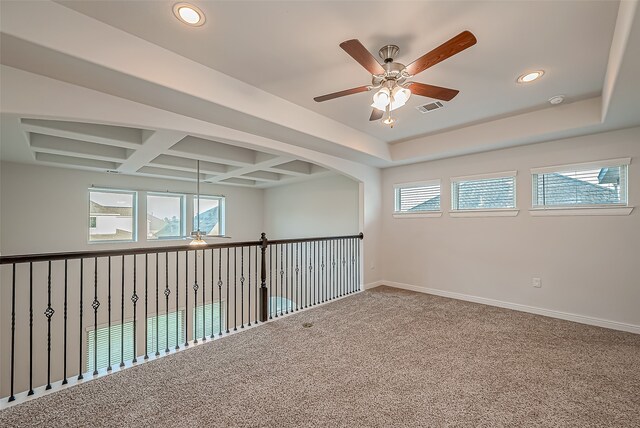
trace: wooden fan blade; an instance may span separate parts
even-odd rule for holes
[[[370,89],[369,86],[362,86],[358,87],[341,91],[325,95],[316,97],[313,99],[317,102],[321,102],[340,97],[344,96],[368,91]]]
[[[369,121],[374,121],[382,119],[384,112],[375,108],[372,111]]]
[[[414,61],[406,67],[407,72],[412,75],[415,75],[440,62],[476,44],[477,40],[473,34],[468,31],[464,31],[438,47]]]
[[[340,44],[340,47],[354,59],[372,74],[383,74],[385,70],[370,52],[362,45],[360,41],[356,39],[351,39]]]
[[[409,87],[412,94],[423,96],[440,100],[449,101],[455,97],[459,92],[458,90],[440,87],[416,82],[412,82]]]

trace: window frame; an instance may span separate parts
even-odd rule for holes
[[[187,225],[187,195],[183,193],[166,192],[146,191],[145,193],[146,211],[144,219],[146,226],[146,236],[145,234],[146,241],[153,242],[177,240],[183,240],[187,238],[187,231],[186,233]],[[149,196],[162,197],[180,197],[180,235],[154,238],[149,238],[149,228],[146,220],[149,213],[149,207],[148,200]]]
[[[442,179],[433,179],[421,181],[400,183],[394,184],[394,201],[393,218],[401,218],[442,217]],[[435,210],[407,211],[399,211],[399,206],[400,200],[399,196],[402,189],[408,189],[420,187],[436,186],[437,185],[439,190],[440,204],[439,209]]]
[[[226,217],[225,213],[226,209],[226,197],[223,195],[212,195],[200,194],[200,199],[219,200],[218,208],[218,212],[219,232],[217,235],[209,235],[207,234],[202,237],[209,238],[224,237],[226,232]],[[192,215],[190,219],[191,225],[191,231],[196,231],[197,223],[195,219],[197,215],[197,203],[198,195],[193,194],[191,198],[192,208]]]
[[[131,243],[132,242],[138,242],[138,191],[122,189],[98,188],[92,187],[88,189],[87,196],[87,214],[85,226],[87,233],[87,244]],[[110,193],[130,195],[133,195],[132,206],[132,213],[131,217],[132,221],[132,239],[126,239],[108,240],[100,239],[92,240],[91,237],[91,193]]]
[[[480,217],[497,216],[504,217],[517,216],[519,212],[517,204],[517,170],[488,173],[464,176],[450,177],[451,201],[451,206],[450,217]],[[456,186],[463,182],[498,179],[503,178],[513,178],[513,207],[479,208],[471,208],[461,209],[457,208],[458,204],[457,199],[457,191]]]
[[[634,208],[629,206],[628,192],[629,180],[629,166],[631,162],[631,157],[596,161],[532,168],[530,169],[531,178],[531,203],[530,214],[535,216],[546,215],[629,215]],[[538,180],[533,178],[540,175],[554,173],[574,172],[582,170],[607,168],[605,167],[624,167],[625,174],[624,187],[621,191],[624,196],[624,202],[607,204],[574,204],[552,205],[537,205],[536,202]]]

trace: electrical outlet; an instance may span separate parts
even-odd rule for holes
[[[532,286],[536,288],[541,288],[541,279],[539,278],[533,278],[532,281]]]

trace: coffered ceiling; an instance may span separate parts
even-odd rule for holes
[[[640,125],[640,86],[637,82],[640,66],[640,14],[637,1],[397,1],[391,2],[193,1],[207,16],[205,25],[191,28],[174,18],[172,1],[4,1],[0,2],[2,160],[54,164],[183,179],[193,176],[193,159],[202,159],[207,181],[263,187],[325,173],[327,169],[354,170],[360,167],[385,167]],[[394,129],[369,120],[371,92],[315,104],[312,97],[370,83],[370,75],[337,46],[343,41],[357,37],[374,55],[384,43],[400,46],[399,61],[407,64],[465,29],[474,33],[478,44],[416,76],[416,81],[458,89],[460,94],[442,108],[425,114],[415,108],[434,100],[414,95],[398,113]],[[521,86],[515,82],[519,73],[544,68],[545,74],[539,81]],[[565,103],[552,107],[547,100],[554,95],[565,95]]]

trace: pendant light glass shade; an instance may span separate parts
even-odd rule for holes
[[[391,98],[389,89],[385,87],[376,92],[373,97],[373,103],[371,106],[376,109],[384,111],[387,105],[391,102]]]

